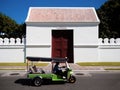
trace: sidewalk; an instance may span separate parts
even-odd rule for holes
[[[108,68],[112,69],[110,68],[115,69],[119,69],[120,71],[120,66],[80,66],[76,64],[70,63],[69,64],[70,66],[73,71],[105,71],[105,69],[110,69]],[[25,70],[28,68],[25,66],[0,66],[0,70]],[[42,68],[45,70],[51,70],[51,64],[49,64],[46,66],[39,67]]]
[[[120,72],[120,66],[80,66],[77,64],[69,64],[70,66],[73,70],[74,71],[79,71],[77,72],[82,71],[86,71],[84,72],[90,71],[94,71],[92,72],[97,71],[99,71],[97,72],[102,71],[116,71]]]
[[[76,64],[70,63],[69,64],[74,73],[74,75],[82,77],[87,77],[92,75],[89,73],[94,72],[120,72],[120,67],[120,66],[80,66]],[[4,77],[9,76],[14,76],[12,77],[17,76],[25,76],[27,72],[25,71],[27,71],[27,67],[25,66],[0,66],[0,76]],[[51,64],[49,64],[46,66],[39,67],[42,68],[46,71],[51,71]],[[116,69],[116,68],[119,69],[119,70],[104,70],[109,68]]]

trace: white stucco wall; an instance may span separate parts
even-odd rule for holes
[[[98,58],[98,62],[120,62],[120,45],[100,45],[98,49],[99,57]]]
[[[27,29],[27,38],[26,36],[27,43],[25,44],[30,45],[51,45],[51,33],[50,28],[44,27],[32,26],[28,26]]]
[[[23,47],[21,48],[12,48],[0,49],[0,62],[24,62],[24,51]]]
[[[57,25],[53,24],[55,25],[45,24],[47,25],[41,25],[37,24],[33,25],[28,25],[27,27],[26,48],[26,55],[29,56],[47,57],[51,57],[52,49],[52,30],[73,30],[73,40],[74,48],[73,46],[74,50],[74,62],[85,61],[95,61],[97,59],[98,53],[96,45],[97,45],[98,41],[98,27],[97,25],[89,24],[85,25],[84,23],[84,25],[78,24],[72,25],[70,24],[66,25],[63,23],[64,24]],[[87,45],[87,47],[83,47],[83,45]],[[92,54],[91,52],[92,50]]]
[[[39,57],[51,57],[51,47],[49,46],[44,47],[46,46],[30,46],[26,48],[26,56],[30,56]]]
[[[27,32],[26,41],[27,39],[26,44],[26,56],[30,56],[45,57],[51,57],[51,33],[50,28],[45,27],[33,26],[28,26],[27,28]]]
[[[81,45],[93,44],[91,45],[95,44],[94,45],[98,44],[98,26],[96,24],[92,25],[93,24],[88,24],[84,25],[86,24],[77,23],[77,26],[75,23],[75,27],[73,23],[73,25],[69,24],[65,26],[66,22],[64,25],[64,23],[56,25],[53,26],[52,24],[53,24],[55,23],[51,23],[51,25],[50,24],[46,24],[42,26],[38,24],[39,25],[34,25],[34,24],[29,26],[28,24],[27,29],[27,38],[26,36],[27,43],[25,44],[30,45],[51,45],[51,38],[52,40],[51,36],[52,30],[73,30],[74,34],[74,45],[83,44]]]
[[[98,44],[96,45],[92,43],[93,44],[89,44],[81,43],[80,42],[75,44],[74,46],[74,63],[81,62],[120,62],[120,38],[114,39],[115,38],[107,39],[109,38],[101,39],[102,38],[98,39]],[[23,45],[24,40],[24,38],[22,43],[21,44],[20,39],[16,39],[17,41],[17,43],[15,43],[15,39],[11,38],[9,43],[9,39],[5,38],[5,39],[0,38],[0,63],[3,62],[7,62],[5,63],[12,62],[24,62],[25,55],[24,44]],[[38,56],[47,57],[51,57],[51,44],[47,44],[43,43],[45,44],[33,44],[27,45],[26,51],[27,49],[27,54],[26,56]],[[77,31],[81,28],[79,27],[70,27],[66,29],[69,30],[74,29],[74,36],[79,32],[75,32],[75,30]],[[51,27],[50,30],[53,29],[58,29],[58,27]],[[80,38],[82,37],[78,35],[78,38]],[[60,27],[59,29],[61,29]],[[73,42],[75,43],[75,41]],[[75,37],[74,38],[75,40]]]
[[[79,27],[74,30],[74,60],[75,64],[77,62],[96,62],[98,59],[98,47],[97,49],[98,45],[98,26],[92,25],[88,26],[85,26]]]
[[[78,46],[80,47],[76,47],[74,50],[74,57],[75,61],[74,59],[75,63],[80,62],[97,62],[98,58],[98,50],[96,46]]]
[[[97,45],[98,43],[98,26],[93,26],[89,25],[91,26],[83,26],[75,28],[74,29],[74,45]]]
[[[24,37],[22,40],[19,38],[16,39],[12,38],[9,39],[7,38],[2,39],[4,38],[0,38],[0,63],[3,62],[8,62],[6,63],[11,62],[24,62],[25,60],[25,54],[24,41]]]

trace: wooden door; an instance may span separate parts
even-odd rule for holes
[[[65,58],[65,57],[69,58],[69,62],[73,62],[73,31],[71,30],[53,30],[52,33],[52,57],[54,57]]]

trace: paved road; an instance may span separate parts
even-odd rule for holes
[[[6,74],[7,75],[1,74],[0,75],[0,90],[120,90],[120,73],[118,72],[96,72],[98,73],[94,72],[96,73],[90,73],[86,75],[82,75],[81,73],[79,76],[79,72],[77,76],[76,75],[77,79],[76,83],[72,84],[68,83],[62,84],[64,83],[56,84],[52,84],[46,85],[48,84],[43,85],[40,87],[31,86],[28,79],[26,79],[24,75],[18,75],[18,73],[14,73],[9,76]]]

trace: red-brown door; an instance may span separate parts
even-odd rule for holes
[[[52,33],[52,57],[54,57],[65,58],[65,57],[69,58],[69,62],[72,62],[73,64],[73,30],[53,30]]]

